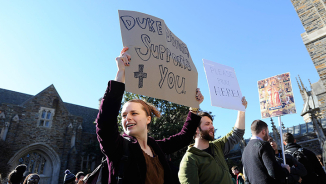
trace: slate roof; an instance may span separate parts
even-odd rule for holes
[[[64,102],[65,105],[68,111],[73,115],[83,117],[83,121],[84,120],[82,124],[83,130],[83,132],[92,133],[96,134],[96,128],[94,123],[93,123],[95,120],[99,111],[98,109],[95,109],[78,105],[73,104]]]
[[[32,95],[26,94],[13,91],[0,88],[0,106],[3,103],[5,103],[19,105],[21,104],[30,98],[34,96]]]
[[[95,134],[96,127],[95,126],[94,122],[96,118],[98,113],[98,109],[95,109],[78,105],[73,104],[64,102],[64,104],[67,109],[71,115],[79,116],[83,118],[83,124],[82,122],[83,132],[91,133]],[[3,103],[13,104],[16,105],[20,105],[34,96],[32,95],[22,93],[5,89],[0,88],[0,105]]]

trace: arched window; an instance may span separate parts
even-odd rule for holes
[[[44,173],[44,169],[46,164],[46,159],[40,154],[36,152],[32,152],[32,153],[27,154],[19,159],[19,164],[23,164],[27,165],[27,170],[25,170],[29,173],[35,173],[42,174]]]
[[[46,111],[44,109],[42,112],[41,118],[43,118],[44,119],[46,115]]]

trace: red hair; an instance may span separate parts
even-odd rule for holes
[[[132,102],[139,103],[141,104],[143,108],[142,108],[146,113],[147,116],[155,116],[159,118],[161,115],[160,113],[155,106],[143,100],[139,99],[133,99],[127,102]]]

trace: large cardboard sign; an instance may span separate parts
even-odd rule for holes
[[[288,114],[296,113],[296,109],[293,94],[290,76],[290,73],[286,73],[278,75],[269,78],[258,81],[258,85],[259,97],[261,113],[262,118],[266,118],[285,115]]]
[[[187,45],[174,35],[166,25],[164,20],[145,14],[139,12],[119,10],[120,25],[123,43],[124,46],[129,47],[128,53],[131,55],[130,67],[126,67],[126,91],[134,93],[162,99],[187,106],[195,107],[199,107],[199,105],[195,98],[198,78],[198,74],[195,66],[191,58]]]
[[[245,107],[242,104],[242,94],[237,79],[234,69],[231,67],[227,66],[204,59],[203,58],[203,62],[208,83],[209,87],[210,94],[211,100],[211,105],[224,108],[236,110],[245,111]]]

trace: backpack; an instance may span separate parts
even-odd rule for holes
[[[288,150],[285,151],[285,153],[292,155],[296,160],[302,164],[303,164],[307,171],[309,173],[316,176],[316,177],[318,176],[315,172],[314,166],[312,164],[308,158],[304,153],[305,148],[300,148],[298,149],[291,154],[292,153]]]
[[[102,160],[101,164],[85,179],[84,184],[108,184],[108,165],[106,157],[103,157]],[[124,168],[127,167],[128,161],[131,160],[127,158],[129,158],[129,145],[128,147],[129,142],[129,138],[125,137],[124,136],[123,143],[123,156],[122,156],[120,161],[118,175],[116,181],[117,179],[117,184],[122,184],[123,182],[124,172]]]
[[[288,153],[291,151],[286,150],[285,153],[287,153],[293,156],[296,160],[304,165],[307,171],[313,171],[314,169],[314,168],[309,160],[305,155],[304,153],[304,149],[302,148],[300,148],[298,149],[291,154],[292,153]]]

